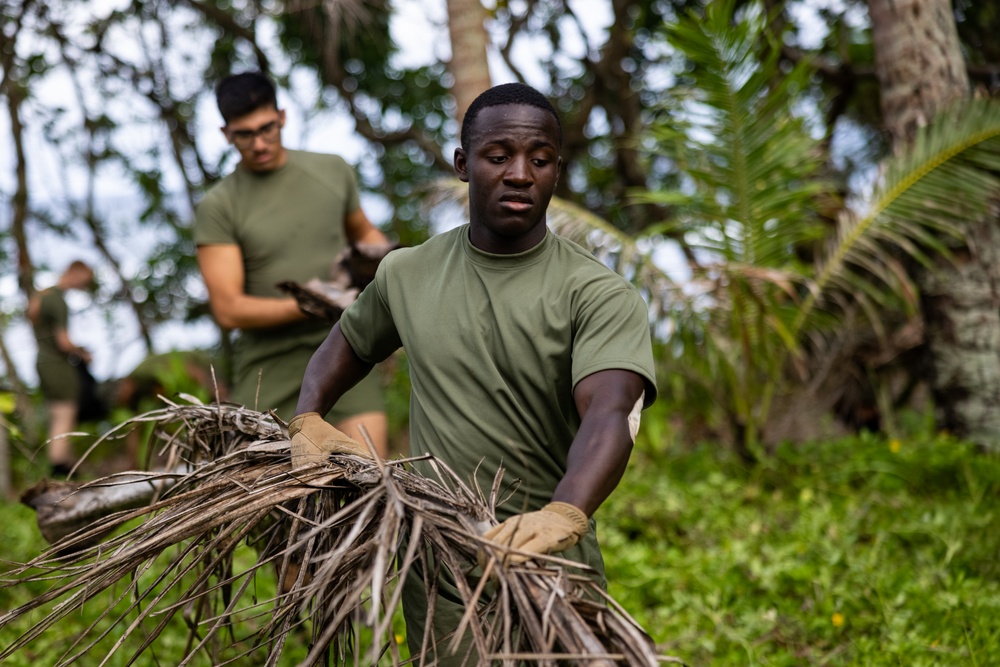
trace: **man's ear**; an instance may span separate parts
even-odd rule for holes
[[[283,128],[286,122],[286,114],[284,109],[278,109],[279,119],[279,125]]]
[[[466,154],[463,148],[460,147],[455,149],[453,164],[457,175],[460,180],[464,182],[468,182],[468,178]]]
[[[225,125],[221,127],[220,128],[221,133],[222,132],[226,139],[227,143],[232,144],[232,140],[229,133],[227,127],[229,127]]]

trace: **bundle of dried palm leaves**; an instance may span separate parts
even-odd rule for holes
[[[56,542],[47,553],[6,573],[5,587],[43,580],[51,586],[46,593],[0,616],[0,628],[41,608],[47,613],[0,654],[0,660],[25,647],[86,604],[103,608],[97,622],[68,645],[58,665],[71,665],[115,633],[121,636],[106,653],[131,650],[130,664],[151,647],[176,614],[187,623],[191,635],[180,665],[189,664],[198,652],[207,651],[213,664],[226,664],[251,653],[258,664],[277,665],[289,638],[309,636],[309,652],[302,664],[353,662],[403,664],[392,620],[407,572],[417,566],[431,585],[441,574],[455,583],[469,610],[456,632],[470,632],[474,642],[466,664],[487,660],[552,664],[559,660],[585,660],[590,664],[650,665],[676,660],[658,655],[648,635],[578,566],[556,558],[515,567],[491,562],[485,576],[471,577],[482,544],[479,527],[492,520],[497,484],[488,498],[465,485],[443,463],[433,462],[437,480],[412,474],[402,460],[374,462],[351,456],[335,456],[316,468],[290,470],[287,434],[275,417],[232,405],[173,405],[138,419],[157,424],[156,440],[176,471],[108,477],[81,488],[92,491],[124,484],[145,485],[155,492],[146,506],[117,512]],[[272,595],[260,596],[259,572],[281,583]],[[429,664],[448,650],[440,647],[412,660]],[[246,543],[254,548],[257,560],[241,567],[247,552]]]

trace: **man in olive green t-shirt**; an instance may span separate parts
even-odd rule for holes
[[[275,285],[285,281],[304,283],[314,278],[327,279],[336,256],[349,244],[387,244],[385,236],[372,225],[361,208],[355,176],[350,166],[340,157],[285,149],[280,138],[286,115],[277,106],[274,85],[262,74],[250,72],[225,78],[216,88],[217,102],[225,123],[222,130],[228,141],[239,151],[241,160],[235,171],[210,190],[197,207],[194,231],[199,266],[207,288],[212,311],[220,326],[240,330],[234,348],[231,400],[261,410],[272,409],[285,420],[293,416],[302,376],[310,357],[329,332],[331,324],[304,314],[293,297],[283,294]],[[362,425],[382,455],[387,449],[386,419],[378,379],[372,375],[349,393],[328,418],[341,429],[359,438]]]
[[[622,478],[635,437],[640,409],[653,402],[656,391],[647,309],[636,289],[580,247],[547,231],[546,210],[560,174],[561,130],[557,114],[545,97],[524,84],[507,84],[487,90],[468,108],[454,162],[459,178],[469,184],[469,224],[433,238],[419,247],[391,252],[379,267],[375,280],[347,310],[308,364],[295,417],[289,427],[293,460],[312,461],[331,452],[364,452],[320,419],[352,383],[399,347],[406,349],[411,371],[411,451],[436,455],[469,483],[488,490],[499,467],[521,482],[514,497],[497,509],[501,523],[484,534],[497,547],[488,555],[515,560],[534,554],[556,553],[593,567],[603,578],[603,567],[591,516]],[[422,657],[460,665],[465,655],[447,656],[446,635],[456,629],[466,609],[442,579],[434,605],[433,642]],[[411,655],[421,652],[427,603],[422,579],[413,575],[404,582],[403,603]]]
[[[81,376],[77,364],[90,364],[91,356],[87,350],[73,343],[68,334],[69,310],[64,297],[66,291],[72,289],[84,290],[93,282],[93,270],[85,263],[78,260],[71,263],[61,275],[56,285],[33,295],[28,304],[27,314],[33,328],[38,347],[36,366],[40,390],[46,401],[49,427],[47,450],[48,460],[53,476],[65,476],[75,464],[72,442],[66,435],[76,429],[81,389]]]

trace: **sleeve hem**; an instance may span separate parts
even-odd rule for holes
[[[607,370],[624,370],[633,372],[643,378],[645,386],[644,409],[652,405],[657,396],[656,380],[652,373],[641,365],[631,360],[607,360],[587,366],[579,370],[573,379],[573,391],[581,380],[597,372]]]

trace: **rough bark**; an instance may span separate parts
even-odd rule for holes
[[[875,67],[880,86],[880,100],[885,127],[892,137],[893,145],[903,145],[911,139],[917,128],[926,125],[934,114],[954,99],[968,95],[969,83],[950,0],[868,0],[875,51]]]
[[[931,371],[931,387],[941,426],[958,435],[995,449],[1000,447],[1000,300],[997,287],[1000,283],[1000,232],[996,228],[996,220],[970,221],[965,228],[969,243],[968,251],[957,253],[957,265],[940,265],[934,272],[920,271],[917,277],[921,290]],[[896,151],[912,139],[915,132],[948,104],[971,93],[950,0],[869,0],[875,55],[876,75],[879,81],[884,126]]]
[[[995,219],[968,224],[966,231],[969,239],[970,251],[959,255],[959,262],[954,266],[939,267],[937,272],[924,274],[920,280],[932,371],[932,395],[940,412],[939,423],[948,431],[994,450],[1000,450],[1000,289],[1000,232]]]
[[[480,0],[447,0],[449,31],[452,53],[449,69],[453,78],[452,94],[456,103],[455,118],[460,124],[469,106],[478,95],[491,86],[491,82],[487,59],[487,46],[490,40],[483,24],[487,14]]]

